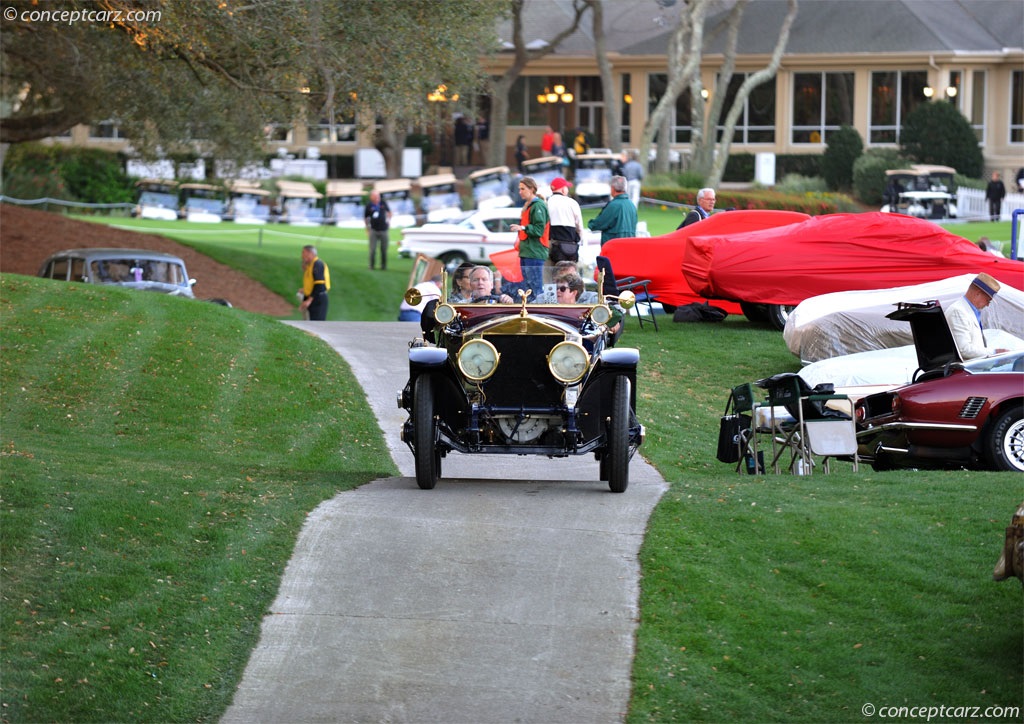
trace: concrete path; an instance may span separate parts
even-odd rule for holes
[[[294,323],[320,336],[344,357],[363,386],[403,477],[378,480],[321,504],[308,518],[234,700],[222,720],[225,724],[263,722],[433,722],[477,724],[505,722],[621,722],[628,706],[639,588],[638,552],[651,510],[668,486],[638,455],[632,462],[629,490],[613,495],[599,479],[597,463],[588,457],[553,460],[533,457],[448,455],[436,489],[421,492],[414,481],[412,454],[398,438],[406,414],[395,401],[408,376],[407,347],[419,326],[406,323]]]

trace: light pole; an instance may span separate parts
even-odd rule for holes
[[[537,95],[537,102],[543,105],[548,104],[552,105],[557,104],[559,112],[559,130],[564,136],[565,128],[564,122],[565,106],[572,103],[574,99],[574,95],[566,90],[565,86],[561,84],[556,84],[551,91],[546,87],[543,93]],[[563,138],[563,144],[567,140]]]

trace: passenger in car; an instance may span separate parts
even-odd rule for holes
[[[477,265],[469,261],[461,263],[452,274],[452,291],[449,300],[454,303],[468,303],[471,299],[471,290],[469,278],[470,273]]]

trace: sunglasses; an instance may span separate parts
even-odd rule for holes
[[[570,290],[570,287],[566,286],[557,286],[557,291],[561,292],[565,292]]]

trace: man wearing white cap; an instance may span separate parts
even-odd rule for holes
[[[1002,285],[989,274],[981,273],[971,282],[965,295],[944,309],[944,314],[960,355],[963,361],[1008,351],[1005,349],[994,349],[986,347],[981,320],[981,312],[998,292]]]
[[[550,221],[550,241],[549,258],[550,262],[567,261],[578,262],[578,247],[582,236],[583,226],[581,209],[577,201],[568,195],[572,184],[559,175],[551,183],[552,194],[547,201]]]

